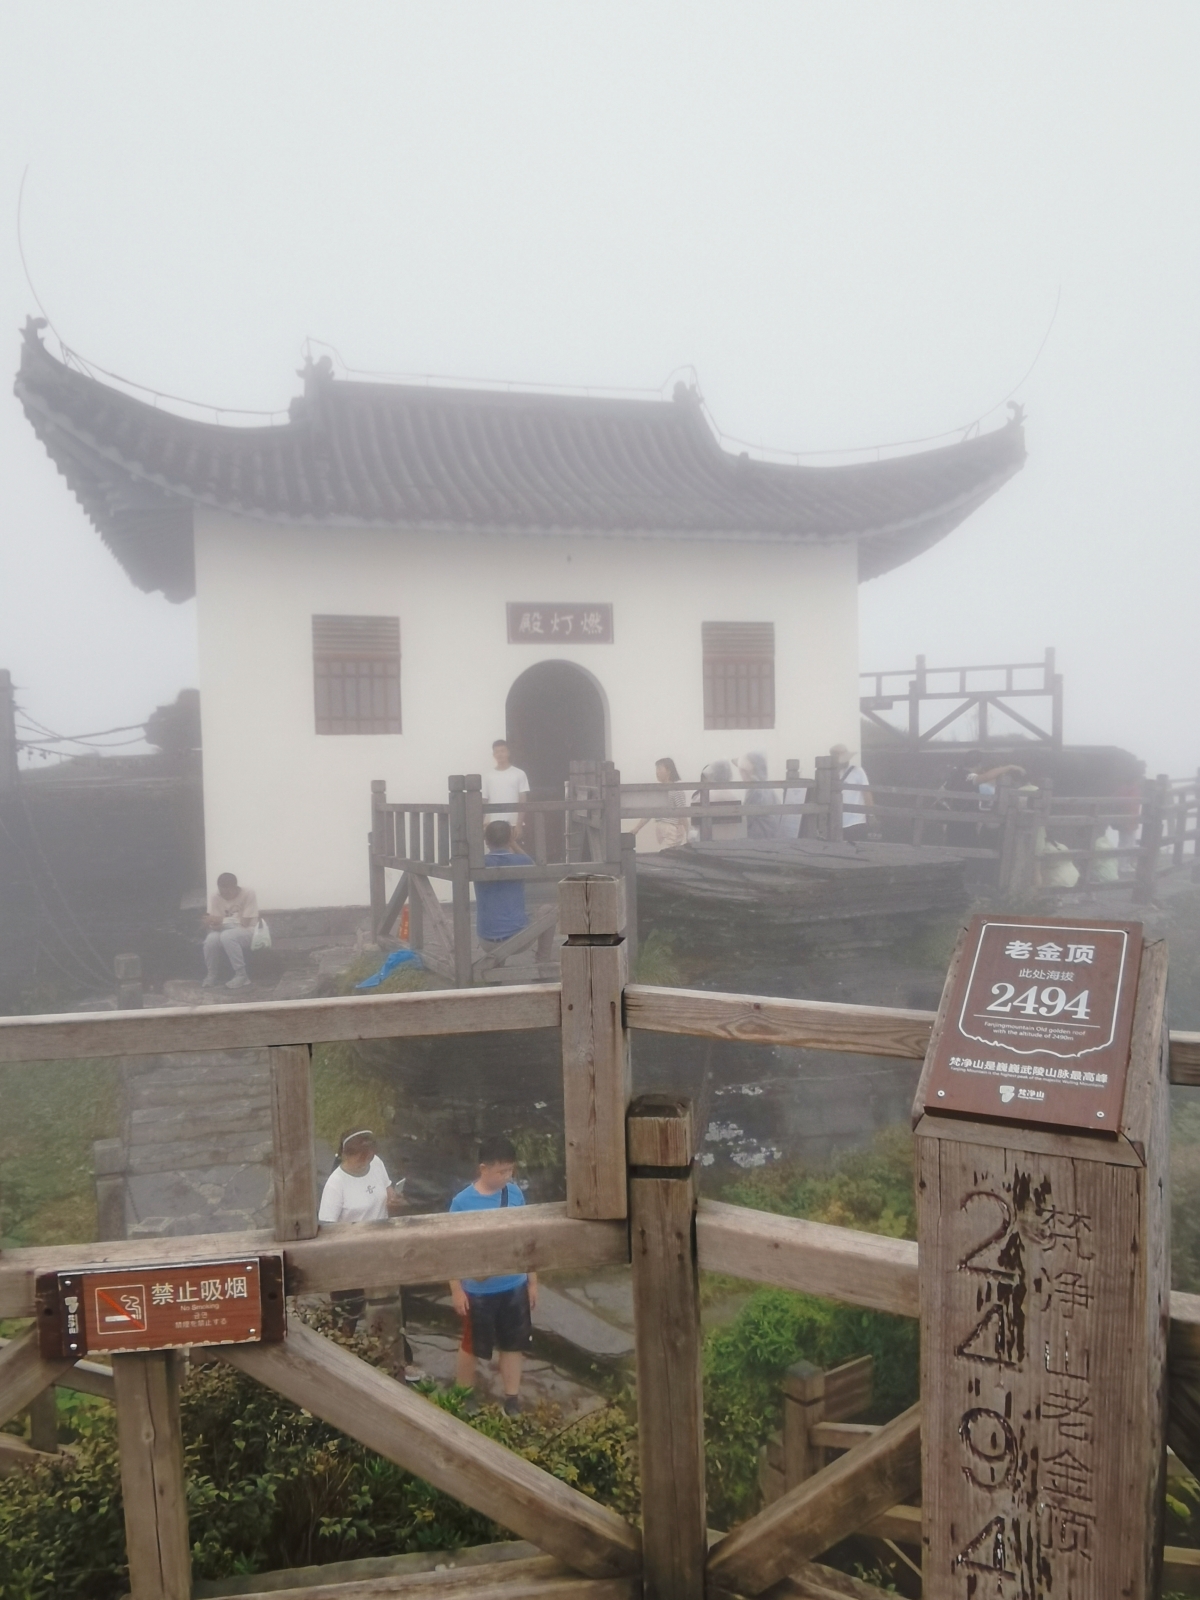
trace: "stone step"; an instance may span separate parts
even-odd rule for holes
[[[232,1084],[259,1085],[269,1082],[269,1069],[266,1060],[220,1060],[211,1062],[204,1058],[179,1061],[168,1058],[168,1064],[155,1059],[155,1066],[141,1069],[133,1065],[126,1066],[128,1081],[139,1086],[170,1085],[197,1082],[228,1085]]]
[[[198,1078],[190,1076],[183,1081],[175,1084],[133,1082],[129,1088],[130,1104],[135,1109],[158,1107],[175,1107],[225,1104],[233,1099],[262,1101],[268,1108],[270,1101],[269,1084],[264,1075],[262,1081],[215,1082],[204,1076]]]
[[[129,1122],[131,1143],[136,1145],[165,1140],[206,1140],[217,1137],[253,1133],[270,1133],[270,1101],[246,1099],[233,1100],[207,1111],[193,1107],[164,1108],[152,1107],[131,1111]]]
[[[271,1139],[253,1131],[240,1131],[235,1134],[204,1139],[165,1140],[134,1144],[127,1152],[127,1171],[132,1174],[177,1171],[195,1171],[207,1167],[242,1165],[248,1163],[269,1164],[271,1157]]]

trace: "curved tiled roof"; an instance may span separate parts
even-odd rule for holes
[[[775,465],[732,454],[720,447],[691,392],[679,387],[673,401],[640,401],[336,381],[321,363],[306,372],[305,394],[282,426],[244,428],[194,421],[146,404],[51,357],[30,323],[15,388],[28,418],[83,507],[138,587],[181,599],[193,592],[192,507],[200,503],[259,519],[303,525],[739,541],[857,542],[861,577],[872,577],[902,563],[944,536],[1020,468],[1025,454],[1020,422],[945,447],[884,461],[833,467]]]

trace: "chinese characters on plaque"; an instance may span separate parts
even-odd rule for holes
[[[613,607],[611,603],[508,602],[507,607],[508,643],[609,644],[613,642]]]
[[[972,921],[927,1079],[925,1111],[1028,1121],[1117,1134],[1122,1104],[1142,943],[1141,924],[1039,919],[1009,920],[979,916]]]
[[[276,1255],[180,1266],[127,1267],[91,1272],[46,1274],[37,1279],[41,1352],[49,1359],[106,1351],[117,1352],[277,1340],[285,1336],[282,1262]]]

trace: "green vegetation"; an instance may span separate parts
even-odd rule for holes
[[[33,1243],[47,1244],[89,1241],[95,1237],[96,1222],[91,1141],[117,1133],[119,1069],[117,1061],[75,1061],[0,1065],[0,1102],[5,1110],[0,1123],[0,1249]]]
[[[875,1417],[886,1420],[917,1398],[919,1334],[915,1322],[775,1289],[756,1289],[732,1322],[708,1334],[704,1348],[709,1514],[714,1526],[730,1526],[754,1511],[757,1495],[758,1450],[781,1422],[781,1381],[787,1368],[801,1358],[826,1369],[868,1353],[875,1358]],[[815,1169],[798,1162],[781,1163],[740,1178],[723,1189],[721,1199],[754,1208],[897,1237],[915,1238],[911,1133],[901,1126],[882,1131],[866,1148],[845,1152],[827,1166]]]
[[[183,1387],[181,1408],[187,1456],[189,1505],[196,1577],[216,1578],[306,1564],[423,1550],[452,1549],[508,1536],[492,1523],[222,1363],[194,1369]],[[124,1540],[114,1413],[104,1403],[78,1416],[76,1450],[53,1462],[0,1480],[0,1600],[50,1600],[66,1594],[85,1600],[109,1600],[125,1591]],[[625,1516],[637,1516],[636,1449],[626,1413],[613,1404],[569,1424],[553,1406],[511,1419],[490,1407],[468,1421],[484,1433]],[[463,1417],[462,1392],[428,1396],[444,1409]],[[345,1341],[368,1359],[381,1359],[378,1347],[366,1340]]]

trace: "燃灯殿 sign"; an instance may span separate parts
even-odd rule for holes
[[[192,1346],[279,1341],[285,1336],[285,1308],[282,1257],[269,1255],[181,1265],[159,1264],[38,1275],[37,1292],[40,1349],[46,1359],[79,1358],[87,1354],[158,1350]]]
[[[1031,1122],[1117,1134],[1122,1107],[1142,942],[1142,926],[1136,923],[980,916],[970,923],[961,960],[950,991],[926,1079],[924,1111]]]

